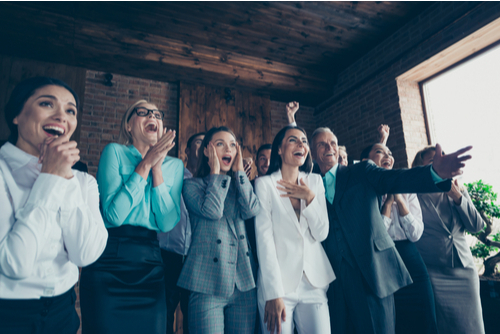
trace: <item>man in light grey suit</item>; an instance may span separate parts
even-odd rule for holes
[[[460,173],[464,163],[470,156],[458,157],[468,151],[470,147],[458,151],[452,154],[438,157],[432,166],[400,170],[387,170],[377,167],[372,161],[367,161],[347,167],[338,165],[338,148],[337,139],[329,128],[319,128],[313,134],[311,140],[311,149],[313,157],[319,167],[324,178],[330,224],[330,232],[323,244],[337,277],[328,292],[332,333],[354,333],[365,334],[374,333],[387,334],[394,333],[395,319],[393,292],[413,282],[391,239],[386,230],[380,212],[380,200],[382,195],[388,193],[411,193],[449,191],[451,184],[450,180],[444,180]]]

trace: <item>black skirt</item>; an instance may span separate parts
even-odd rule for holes
[[[396,334],[433,334],[437,333],[436,311],[433,291],[428,272],[423,260],[414,243],[407,240],[395,241],[395,245],[413,280],[413,284],[405,287],[397,291],[394,296],[396,315]]]
[[[54,297],[43,297],[39,299],[0,299],[0,333],[5,334],[30,334],[34,333],[45,334],[51,334],[55,333],[62,334],[76,334],[78,330],[80,323],[75,307],[76,295],[73,287],[64,294]]]
[[[166,333],[166,311],[164,273],[162,260],[156,232],[144,228],[126,225],[121,227],[108,229],[109,236],[106,248],[100,259],[93,264],[82,269],[80,288],[80,302],[82,318],[82,332],[90,334],[109,333]]]

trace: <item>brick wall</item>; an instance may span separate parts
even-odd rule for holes
[[[288,125],[288,119],[286,113],[286,102],[271,101],[271,116],[272,136],[273,140],[276,135],[283,127]],[[310,136],[316,127],[316,123],[314,118],[314,114],[315,108],[311,107],[304,106],[300,106],[298,111],[296,114],[296,120],[297,124],[305,129],[308,136]]]
[[[86,80],[80,139],[81,160],[88,165],[89,173],[95,176],[101,152],[105,146],[109,143],[118,141],[121,119],[127,108],[136,101],[142,99],[148,100],[166,112],[164,123],[167,128],[177,130],[178,122],[178,84],[148,80],[120,75],[113,74],[112,87],[105,86],[104,72],[100,72],[88,70]],[[175,153],[176,149],[170,152]]]
[[[400,87],[398,92],[397,77],[492,21],[500,16],[500,2],[437,2],[339,74],[332,97],[316,108],[315,123],[331,127],[337,135],[340,144],[346,145],[350,158],[357,159],[362,149],[377,140],[377,126],[382,123],[390,124],[391,134],[388,143],[395,157],[395,167],[405,167],[412,161],[416,150],[427,144],[427,140],[420,96],[415,94],[415,87]]]

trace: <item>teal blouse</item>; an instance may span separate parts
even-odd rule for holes
[[[142,160],[141,153],[132,145],[128,146],[112,143],[106,146],[101,154],[97,176],[102,208],[102,215],[107,229],[124,225],[140,226],[157,231],[168,232],[176,225],[180,218],[180,204],[183,181],[184,166],[181,160],[167,156],[162,165],[164,183],[154,188],[151,171],[146,181],[134,170]]]

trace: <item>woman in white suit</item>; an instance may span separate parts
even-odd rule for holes
[[[255,225],[258,257],[260,265],[258,277],[258,303],[263,333],[293,333],[295,325],[299,333],[330,333],[330,323],[326,292],[330,283],[336,278],[321,243],[329,233],[329,223],[325,199],[325,192],[322,179],[318,174],[310,174],[312,163],[305,131],[298,126],[287,126],[278,133],[273,141],[270,165],[267,175],[256,180],[255,189],[261,203],[261,212],[256,217]]]

